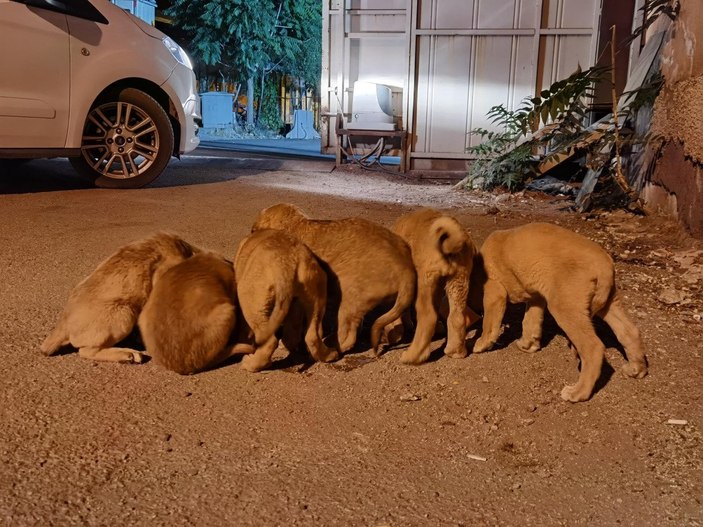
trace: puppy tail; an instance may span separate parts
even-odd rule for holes
[[[43,354],[50,356],[54,354],[62,347],[68,345],[70,341],[64,317],[62,317],[59,322],[52,332],[45,339],[40,348]]]
[[[614,271],[614,267],[612,265],[608,268],[598,269],[595,279],[594,295],[591,301],[591,315],[593,316],[603,309],[612,299],[616,293]]]
[[[292,297],[289,292],[282,291],[274,288],[273,295],[274,304],[267,325],[263,331],[257,335],[256,342],[257,346],[261,346],[272,337],[283,323],[289,311],[292,301]]]
[[[380,345],[381,335],[385,327],[389,324],[397,320],[413,303],[415,296],[415,284],[416,280],[414,276],[411,280],[406,280],[399,289],[395,303],[389,311],[380,316],[374,323],[371,330],[371,343],[376,356],[380,356]]]
[[[469,238],[465,230],[458,221],[451,217],[447,216],[441,216],[432,222],[430,229],[436,240],[438,250],[445,256],[453,255],[461,252],[469,240]]]

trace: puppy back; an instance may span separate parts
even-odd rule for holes
[[[285,231],[272,229],[264,229],[253,232],[240,243],[235,260],[235,271],[237,278],[237,292],[240,305],[245,316],[250,316],[255,311],[261,310],[264,305],[270,308],[269,321],[266,327],[259,327],[257,331],[257,344],[261,345],[273,335],[285,318],[294,294],[301,265],[307,260],[314,261],[312,254],[306,246],[298,239]]]
[[[139,319],[139,326],[148,352],[158,364],[181,374],[195,373],[209,367],[221,353],[235,327],[235,293],[234,272],[232,266],[221,257],[210,253],[200,253],[166,270],[156,283]]]
[[[252,232],[264,229],[269,229],[290,230],[300,223],[308,219],[308,216],[298,207],[294,205],[286,203],[281,203],[266,208],[260,211],[257,215],[251,229]]]
[[[490,277],[498,279],[505,285],[515,277],[520,277],[520,281],[524,286],[535,288],[544,293],[548,288],[557,287],[562,283],[583,284],[592,283],[596,294],[607,297],[613,285],[614,269],[612,259],[600,245],[573,231],[554,224],[536,222],[527,224],[511,229],[495,231],[488,236],[480,250],[486,272]]]

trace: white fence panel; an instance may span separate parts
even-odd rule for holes
[[[479,139],[468,134],[475,127],[492,128],[485,115],[492,106],[502,104],[512,109],[517,108],[525,97],[532,96],[556,80],[567,77],[580,65],[584,69],[594,64],[601,0],[324,0],[324,31],[334,32],[324,44],[328,45],[323,60],[323,113],[334,115],[337,110],[350,112],[351,88],[355,80],[366,80],[395,86],[394,102],[400,105],[403,125],[411,134],[409,159],[418,161],[424,159],[468,160],[467,147],[476,144]],[[334,148],[334,135],[323,135],[323,147]]]

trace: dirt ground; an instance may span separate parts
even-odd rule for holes
[[[326,161],[250,170],[215,160],[204,165],[173,164],[155,187],[130,192],[82,188],[26,193],[26,183],[15,193],[0,194],[2,376],[0,382],[0,525],[282,525],[354,526],[525,525],[703,525],[703,294],[703,247],[663,218],[615,212],[581,215],[568,211],[569,200],[536,194],[490,196],[450,190],[449,186],[411,182],[390,174],[332,170]],[[513,343],[520,335],[520,305],[508,312],[503,335],[494,351],[457,360],[444,357],[440,338],[430,362],[416,368],[399,363],[401,347],[388,350],[377,360],[365,345],[333,364],[298,364],[279,352],[273,371],[251,375],[234,364],[185,378],[150,363],[139,365],[95,363],[70,353],[48,358],[41,355],[38,346],[53,325],[71,288],[120,245],[163,229],[179,232],[189,241],[232,256],[259,209],[283,201],[295,203],[317,218],[364,217],[389,227],[397,216],[420,205],[445,209],[468,227],[478,245],[492,230],[538,220],[559,223],[599,242],[613,255],[627,308],[643,333],[650,366],[649,376],[635,381],[618,373],[625,359],[606,326],[596,325],[609,350],[597,392],[588,403],[563,403],[558,392],[577,378],[578,366],[554,322],[548,319],[542,352],[522,354]]]

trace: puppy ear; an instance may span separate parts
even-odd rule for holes
[[[177,249],[184,257],[188,258],[192,257],[195,253],[201,252],[200,249],[192,245],[181,238],[177,238],[175,242]]]

